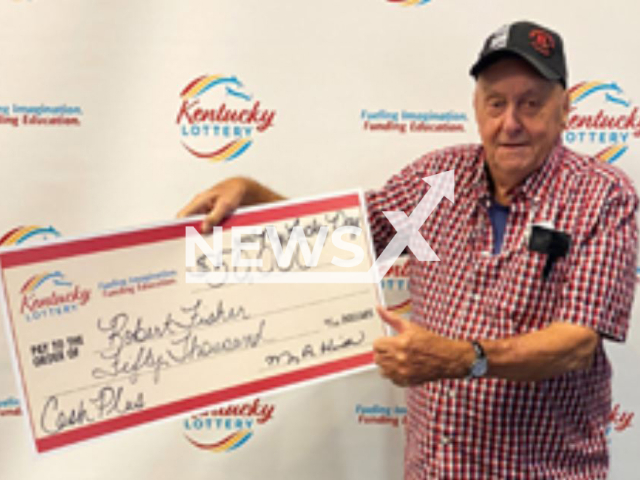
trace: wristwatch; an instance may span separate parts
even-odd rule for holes
[[[475,352],[476,357],[470,368],[467,378],[478,378],[482,377],[487,374],[488,366],[488,361],[485,353],[482,347],[479,342],[475,341],[470,341],[471,344]]]

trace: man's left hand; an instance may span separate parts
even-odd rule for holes
[[[383,376],[388,378],[398,386],[410,386],[445,378],[461,378],[466,376],[474,358],[474,352],[470,343],[458,340],[452,340],[434,333],[405,319],[398,315],[378,305],[377,310],[382,319],[398,333],[394,336],[382,337],[376,340],[373,345],[375,362],[379,367]]]

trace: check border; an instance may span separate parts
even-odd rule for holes
[[[15,267],[83,255],[87,255],[172,240],[184,236],[185,227],[193,225],[199,232],[202,216],[177,222],[173,222],[70,239],[58,239],[42,244],[0,248],[0,285],[11,352],[15,371],[19,373],[20,394],[27,411],[26,419],[36,451],[42,453],[54,450],[93,438],[118,432],[128,428],[169,418],[179,414],[202,410],[213,404],[225,403],[259,393],[285,389],[297,384],[364,368],[373,364],[373,352],[359,353],[355,355],[240,384],[138,411],[40,438],[36,437],[27,385],[23,381],[23,367],[19,353],[14,321],[9,304],[5,271]],[[368,223],[362,192],[349,192],[328,196],[298,200],[290,200],[241,210],[220,225],[225,228],[282,220],[286,218],[307,216],[340,209],[360,206],[367,231]],[[378,286],[377,297],[382,302],[382,297]]]

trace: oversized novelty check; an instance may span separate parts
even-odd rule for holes
[[[192,245],[196,258],[187,263],[186,227],[198,228],[200,219],[181,220],[157,226],[30,246],[0,250],[0,258],[4,317],[33,441],[39,453],[145,423],[251,395],[357,370],[372,365],[372,341],[385,333],[374,306],[381,301],[377,283],[251,283],[223,280],[259,273],[276,277],[286,272],[337,272],[336,258],[347,261],[358,252],[364,252],[362,262],[351,270],[366,271],[372,266],[372,253],[361,193],[348,193],[310,200],[287,202],[241,211],[224,222],[217,258]],[[266,227],[277,233],[284,254],[294,231],[302,233],[309,251],[299,242],[289,249],[288,265],[275,256]],[[187,272],[214,272],[224,275],[211,283],[186,283]],[[332,234],[345,225],[361,230],[362,234],[341,235],[340,242],[331,242]],[[242,227],[253,226],[251,235],[242,234]],[[200,237],[211,243],[214,235]],[[307,263],[314,251],[313,266]],[[325,244],[316,249],[321,236]],[[244,243],[231,244],[232,238]]]

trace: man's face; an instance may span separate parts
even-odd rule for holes
[[[507,57],[486,68],[478,77],[474,102],[475,112],[481,138],[486,154],[488,166],[494,179],[516,185],[532,172],[542,165],[561,134],[568,111],[568,98],[563,88],[556,82],[552,82],[541,77],[525,62],[517,58]]]

